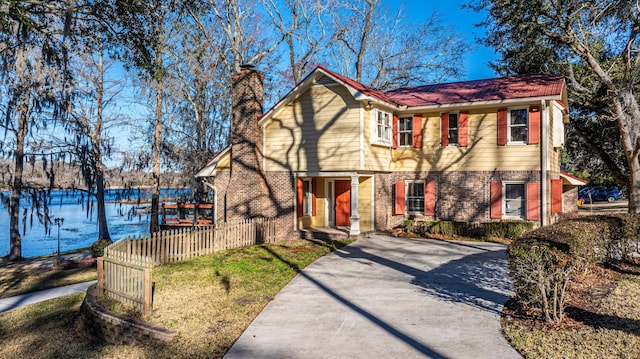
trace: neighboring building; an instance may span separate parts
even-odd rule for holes
[[[442,219],[477,223],[504,220],[526,220],[545,225],[555,222],[561,214],[576,211],[577,185],[584,185],[583,181],[560,171],[560,151],[564,144],[564,122],[568,121],[566,85],[563,77],[555,75],[532,75],[402,88],[385,92],[375,90],[319,66],[271,109],[262,115],[262,72],[247,67],[233,77],[233,117],[231,123],[231,145],[213,158],[198,174],[215,193],[217,221],[256,217],[278,217],[282,237],[295,230],[312,227],[345,227],[352,234],[376,230],[387,230],[402,224],[405,219]]]

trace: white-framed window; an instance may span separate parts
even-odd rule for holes
[[[399,146],[407,147],[411,147],[413,144],[413,117],[403,117],[399,118],[398,127],[398,136]]]
[[[448,126],[448,145],[451,146],[457,146],[459,143],[459,138],[458,117],[458,113],[451,113],[450,111],[449,115]]]
[[[503,188],[502,192],[503,196],[503,217],[513,219],[526,219],[526,186],[524,182],[503,182]]]
[[[303,179],[303,216],[312,216],[313,212],[313,196],[312,179]]]
[[[375,114],[375,131],[374,142],[387,145],[391,145],[392,133],[392,116],[390,113],[376,109]]]
[[[423,214],[425,206],[425,185],[424,181],[406,181],[406,209],[407,213],[412,214]]]
[[[524,107],[522,108],[510,108],[508,112],[508,142],[511,143],[522,144],[526,144],[528,140],[528,108]]]

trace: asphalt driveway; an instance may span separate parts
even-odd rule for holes
[[[225,358],[471,358],[520,358],[503,337],[500,330],[499,317],[503,305],[512,294],[504,245],[490,243],[438,241],[434,240],[397,238],[379,235],[359,240],[317,261],[299,273],[257,317],[228,352]]]

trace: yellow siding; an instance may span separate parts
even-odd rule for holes
[[[230,168],[230,159],[231,157],[229,152],[228,154],[223,157],[220,162],[218,162],[215,168],[219,171],[224,170],[229,170]]]
[[[316,86],[309,89],[273,119],[266,128],[265,160],[267,171],[289,170],[296,171],[330,171],[353,170],[359,168],[360,129],[360,106],[343,86]]]
[[[368,231],[372,230],[372,225],[371,221],[372,215],[372,183],[373,181],[372,177],[359,177],[358,202],[358,209],[360,220],[360,231]]]
[[[390,147],[387,147],[371,144],[373,120],[371,117],[373,110],[365,110],[364,115],[364,126],[363,130],[364,138],[364,169],[370,171],[390,171],[391,167],[392,151]]]
[[[423,146],[421,150],[409,148],[400,148],[393,151],[394,160],[393,171],[473,171],[540,170],[540,145],[515,145],[497,146],[497,108],[485,110],[469,111],[469,147],[451,147],[441,148],[440,143],[440,113],[423,114]]]

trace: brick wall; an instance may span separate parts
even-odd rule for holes
[[[150,325],[136,319],[111,312],[98,303],[95,293],[96,289],[95,284],[88,289],[84,300],[76,323],[79,333],[83,333],[88,339],[95,343],[120,344],[132,344],[144,342],[151,342],[162,343],[171,341],[178,332]]]
[[[258,125],[258,118],[262,115],[263,97],[263,85],[264,73],[247,68],[232,75],[232,115],[230,127],[231,161],[230,177],[224,199],[226,205],[226,220],[230,221],[260,217],[268,217],[268,204],[264,203],[261,199],[269,195],[262,169],[262,134],[261,129]],[[222,195],[218,199],[223,199]]]
[[[507,171],[461,172],[398,172],[383,174],[376,174],[375,211],[376,230],[388,230],[403,224],[405,219],[422,219],[426,220],[435,219],[460,221],[478,223],[491,221],[490,216],[490,183],[494,181],[540,181],[540,173],[536,171]],[[393,214],[394,195],[393,191],[394,183],[408,180],[436,181],[436,208],[434,217],[414,217],[407,215],[397,215]]]

